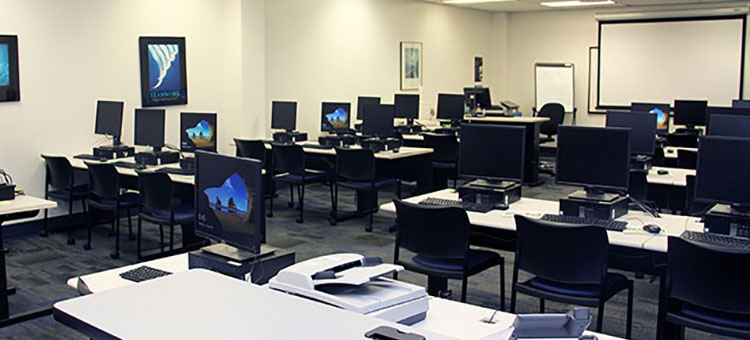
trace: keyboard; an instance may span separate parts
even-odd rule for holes
[[[590,225],[599,226],[612,231],[624,231],[627,227],[627,222],[611,220],[604,220],[589,218],[585,218],[573,216],[555,215],[550,214],[546,214],[542,216],[542,220],[551,222],[571,224],[582,225]]]
[[[90,160],[99,160],[103,159],[101,157],[97,157],[93,155],[87,154],[77,154],[79,155],[75,155],[73,158],[77,159]]]
[[[123,273],[119,274],[121,278],[131,281],[136,282],[140,282],[164,276],[172,274],[172,273],[146,266],[141,266]]]
[[[135,169],[138,168],[138,164],[134,163],[135,162],[118,161],[111,164],[115,165],[113,166],[131,169]]]
[[[679,236],[683,239],[690,241],[716,246],[747,251],[750,251],[750,239],[712,233],[706,233],[690,231],[685,231]]]
[[[465,202],[456,200],[435,198],[433,197],[429,197],[419,202],[419,204],[425,205],[436,206],[455,207],[462,208],[468,211],[485,213],[490,211],[494,209],[494,205],[486,203]]]
[[[169,167],[165,167],[167,168],[161,168],[154,171],[156,172],[165,173],[179,175],[194,175],[195,173],[194,169],[188,169]]]

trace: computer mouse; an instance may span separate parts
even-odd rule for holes
[[[656,234],[660,233],[661,229],[658,225],[650,224],[648,224],[643,226],[643,230],[653,234]]]
[[[145,164],[137,164],[136,167],[136,169],[140,170],[144,170],[148,168],[147,167]]]
[[[669,171],[665,170],[658,170],[657,173],[659,175],[664,175],[669,174]]]
[[[399,153],[399,149],[393,149],[393,151],[392,149],[393,153]]]
[[[669,153],[673,153],[676,151],[673,149],[667,149],[666,152]]]

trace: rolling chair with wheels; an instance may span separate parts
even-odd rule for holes
[[[377,194],[378,190],[395,184],[397,197],[401,199],[401,184],[398,179],[390,178],[380,178],[376,176],[376,161],[372,151],[367,149],[359,149],[335,148],[336,156],[335,174],[333,182],[332,197],[332,207],[330,225],[336,225],[337,219],[338,190],[340,186],[363,192],[369,192]],[[374,206],[369,207],[369,221],[365,231],[372,232],[373,215],[377,207],[377,202],[372,202]]]
[[[453,180],[453,187],[456,188],[458,179],[457,168],[459,144],[455,134],[447,134],[425,133],[423,134],[425,147],[433,149],[432,158],[432,169],[446,172],[449,174],[449,178]]]
[[[115,232],[115,249],[111,256],[114,260],[120,257],[120,222],[121,210],[125,211],[128,219],[129,239],[134,240],[135,236],[132,232],[132,224],[130,210],[138,208],[139,202],[139,196],[135,193],[127,191],[123,192],[120,186],[120,176],[114,165],[107,163],[87,163],[89,174],[89,189],[86,201],[89,207],[87,216],[88,234],[87,244],[83,246],[85,250],[91,250],[91,238],[93,225],[91,215],[92,208],[104,211],[112,212],[114,216]]]
[[[530,219],[523,216],[515,215],[517,237],[515,262],[513,271],[510,313],[515,313],[516,301],[516,293],[521,293],[540,298],[540,312],[544,313],[545,300],[549,300],[598,308],[596,332],[601,332],[605,302],[622,290],[628,290],[626,338],[630,338],[632,327],[633,281],[621,274],[611,273],[607,271],[609,243],[606,229],[595,226],[574,226]],[[518,282],[519,270],[535,276],[526,282]]]
[[[549,118],[549,120],[540,124],[540,133],[547,136],[540,138],[539,142],[540,144],[554,141],[552,136],[556,135],[558,126],[563,124],[565,110],[562,104],[558,103],[546,103],[536,114],[537,117],[544,117]]]
[[[273,156],[271,176],[274,180],[287,183],[290,187],[290,195],[291,200],[289,206],[293,207],[293,197],[294,187],[297,187],[299,206],[299,216],[296,221],[303,224],[304,208],[304,201],[305,185],[310,184],[327,182],[328,175],[324,172],[309,170],[305,169],[305,156],[302,146],[291,144],[272,144]],[[271,205],[269,211],[273,210],[273,198],[270,199]]]
[[[58,156],[41,155],[46,164],[45,187],[45,199],[52,198],[68,202],[68,235],[67,244],[71,245],[76,244],[72,234],[73,230],[73,204],[76,200],[80,200],[85,215],[87,207],[85,202],[88,188],[85,184],[76,184],[72,166],[66,157]],[[39,235],[45,237],[49,234],[48,223],[48,209],[44,209],[44,214],[43,229]]]
[[[659,302],[667,305],[659,307],[666,311],[665,322],[680,328],[678,334],[684,339],[684,328],[691,328],[719,335],[750,339],[750,292],[747,288],[747,280],[750,275],[750,252],[725,249],[696,243],[676,237],[668,237],[668,259],[666,279],[666,298]]]
[[[236,157],[250,158],[258,160],[262,162],[262,168],[266,170],[266,173],[262,175],[262,187],[264,199],[269,200],[272,198],[277,196],[276,191],[275,184],[270,174],[269,166],[271,162],[271,153],[270,149],[266,149],[265,144],[262,140],[246,140],[235,138],[234,140],[236,147]],[[273,217],[270,208],[266,216]]]
[[[401,265],[408,270],[434,277],[462,280],[461,302],[466,302],[468,277],[482,272],[495,266],[499,266],[500,274],[500,309],[505,310],[504,275],[504,258],[492,251],[472,249],[469,244],[470,238],[470,224],[465,209],[453,207],[427,206],[408,203],[394,199],[394,203],[396,207],[398,225],[394,250],[394,263]],[[401,247],[416,255],[410,258],[402,258],[400,253]]]

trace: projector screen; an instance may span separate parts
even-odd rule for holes
[[[729,17],[679,18],[617,21],[599,21],[599,83],[597,108],[629,107],[631,102],[672,103],[676,99],[689,99],[708,100],[711,106],[731,106],[731,101],[741,97],[744,59],[745,25],[746,15]]]

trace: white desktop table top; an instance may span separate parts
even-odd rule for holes
[[[433,153],[433,149],[429,148],[415,147],[406,147],[404,146],[399,149],[399,152],[387,151],[383,151],[373,154],[376,159],[394,160]],[[315,141],[304,141],[304,142],[295,143],[302,146],[304,151],[307,153],[326,155],[335,155],[336,151],[332,148],[326,149],[309,147],[309,148],[304,147],[307,145],[320,145]],[[362,149],[358,144],[348,147],[352,149]],[[266,147],[270,149],[270,143],[266,143]]]
[[[122,278],[118,275],[141,266],[146,266],[158,269],[172,273],[184,272],[188,270],[188,253],[180,254],[149,261],[134,264],[71,278],[67,280],[67,285],[72,288],[77,290],[81,295],[85,295],[136,284],[137,283]]]
[[[121,161],[126,162],[135,162],[134,157],[129,157],[113,159],[102,162],[95,160],[88,160],[78,159],[71,156],[63,155],[68,158],[69,161],[74,168],[81,169],[87,169],[86,163],[113,163]],[[193,185],[194,183],[194,176],[192,175],[169,174],[171,181],[179,183]],[[151,171],[163,168],[178,168],[180,167],[178,163],[172,163],[174,164],[169,164],[154,166],[148,166],[147,169],[140,171]],[[116,167],[119,174],[129,176],[137,176],[135,169],[119,167]]]
[[[57,206],[57,202],[27,195],[16,195],[13,200],[0,201],[0,215],[4,215],[31,211],[45,209],[54,208]]]
[[[685,187],[687,184],[687,175],[696,175],[696,170],[692,169],[688,169],[665,167],[655,167],[650,168],[647,178],[647,182],[651,184],[658,184]],[[661,175],[657,173],[661,170],[665,170],[669,173]]]
[[[488,116],[482,117],[473,117],[468,115],[463,118],[468,121],[488,122],[497,123],[540,123],[545,122],[550,119],[546,117],[531,117],[527,116],[509,117]]]
[[[665,146],[664,149],[664,154],[665,158],[670,158],[674,159],[678,158],[678,150],[683,150],[697,152],[698,148],[687,147],[683,147]]]

